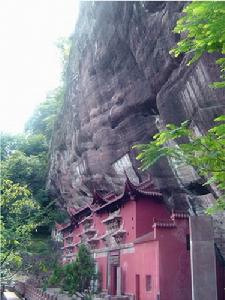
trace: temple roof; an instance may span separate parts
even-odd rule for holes
[[[87,222],[92,221],[93,213],[92,214],[83,219],[79,222],[79,224],[83,224]]]
[[[151,178],[141,183],[136,185],[137,184],[132,183],[128,176],[126,172],[125,171],[126,179],[124,192],[130,193],[133,194],[137,194],[149,196],[154,196],[161,197],[162,195],[155,187],[155,186]]]
[[[71,222],[67,222],[69,223],[60,224],[56,223],[56,227],[57,231],[62,231],[70,227],[71,226]]]
[[[71,218],[71,223],[65,224],[57,230],[61,231],[71,226],[77,225],[81,223],[83,218],[91,218],[94,212],[100,212],[109,209],[116,209],[120,207],[123,203],[130,200],[134,200],[138,198],[138,196],[149,197],[149,196],[158,201],[162,199],[162,195],[155,187],[153,182],[150,178],[143,182],[138,184],[134,184],[129,178],[125,171],[126,180],[124,186],[124,191],[120,195],[116,195],[113,193],[109,193],[104,196],[102,195],[94,189],[92,195],[93,193],[93,198],[92,203],[83,207],[78,210],[74,209]]]
[[[126,201],[131,198],[135,199],[135,196],[151,196],[158,200],[162,200],[162,194],[158,191],[155,188],[152,181],[146,181],[142,183],[137,185],[131,182],[131,181],[125,172],[126,178],[126,180],[123,193],[115,197],[110,201],[107,202],[103,205],[102,206],[95,209],[96,212],[99,212],[111,206],[121,205],[124,201]]]
[[[92,211],[90,207],[88,206],[86,206],[81,208],[73,215],[72,219],[78,223],[83,217],[87,217],[90,216]]]
[[[120,228],[115,232],[111,234],[113,235],[111,236],[115,236],[122,235],[126,234],[126,231],[124,229]]]
[[[90,205],[91,208],[95,208],[99,206],[102,206],[107,203],[107,200],[102,196],[94,189],[93,194],[93,200],[91,204]]]
[[[171,219],[173,220],[176,219],[182,219],[189,218],[189,216],[188,212],[184,211],[172,211]]]
[[[107,223],[115,219],[121,219],[121,216],[119,215],[111,215],[106,218],[107,219],[102,220],[102,223]]]
[[[160,228],[175,228],[176,226],[176,225],[173,221],[169,220],[155,220],[152,227],[155,228],[155,227]]]

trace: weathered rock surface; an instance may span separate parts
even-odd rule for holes
[[[187,57],[173,59],[168,52],[179,38],[172,31],[185,3],[173,2],[128,2],[82,2],[80,12],[80,16],[75,30],[69,64],[67,92],[63,109],[56,124],[52,140],[48,187],[51,193],[57,196],[61,205],[67,208],[80,206],[89,201],[94,187],[104,193],[111,191],[120,192],[124,178],[123,169],[125,169],[133,180],[143,179],[150,173],[164,194],[166,203],[171,207],[187,209],[192,213],[202,213],[206,207],[215,201],[216,190],[203,188],[199,178],[191,167],[178,168],[173,161],[162,160],[148,172],[140,172],[138,163],[135,159],[136,152],[131,149],[132,145],[149,141],[154,134],[168,123],[179,123],[187,119],[192,120],[193,130],[198,134],[204,133],[213,124],[212,120],[225,111],[225,95],[223,90],[209,89],[209,83],[218,80],[219,73],[212,56],[206,55],[196,64],[186,67]],[[224,247],[225,234],[224,215],[215,216],[215,226],[220,250]]]

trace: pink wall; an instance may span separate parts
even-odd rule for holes
[[[136,237],[136,213],[135,215],[136,208],[136,202],[134,201],[130,201],[126,203],[124,207],[121,207],[120,216],[121,214],[122,218],[123,227],[126,231],[126,234],[124,243],[129,243],[133,242]]]
[[[158,259],[158,241],[151,241],[149,242],[135,245],[135,271],[133,275],[133,276],[136,274],[140,274],[140,299],[138,300],[156,300],[157,294],[159,290],[159,284],[158,275],[159,271],[158,268],[159,264]],[[150,291],[146,291],[146,275],[151,275],[151,289]],[[175,299],[169,298],[166,300],[173,300]]]
[[[122,289],[123,293],[136,295],[136,274],[140,275],[140,296],[139,300],[156,300],[156,296],[159,290],[158,271],[158,241],[153,241],[145,243],[136,244],[133,253],[129,253],[130,248],[127,253],[122,252],[120,259],[120,264],[122,271]],[[146,275],[151,275],[151,291],[146,291]]]
[[[100,280],[100,286],[102,290],[107,290],[107,256],[103,256],[105,257],[100,257],[96,258],[96,262],[97,262],[100,274],[101,275]]]
[[[138,199],[136,203],[137,208],[136,211],[136,215],[137,225],[136,236],[139,237],[148,232],[152,231],[153,219],[153,218],[162,219],[167,219],[170,217],[170,213],[162,202],[158,202],[154,199],[146,198],[142,198]]]
[[[105,212],[97,215],[95,215],[93,217],[93,226],[96,230],[97,233],[99,237],[105,234],[106,232],[106,225],[101,222],[108,217],[108,213]],[[101,239],[98,244],[97,249],[105,248],[105,245],[103,241]]]
[[[136,266],[134,262],[134,254],[132,253],[125,253],[127,254],[122,254],[120,257],[120,263],[122,274],[122,289],[123,293],[134,294],[135,294],[135,270]]]
[[[175,228],[156,228],[156,236],[159,241],[159,267],[160,289],[160,300],[166,300],[170,299],[177,300],[191,300],[191,282],[190,259],[190,251],[187,250],[186,240],[186,236],[189,232],[188,223],[188,219],[176,219],[177,227]]]
[[[122,272],[122,289],[125,294],[136,294],[136,274],[140,275],[140,296],[139,300],[156,300],[157,295],[160,294],[160,300],[191,300],[190,252],[186,249],[186,236],[189,232],[188,223],[188,219],[176,219],[177,227],[173,228],[154,228],[155,236],[157,240],[150,241],[140,244],[136,244],[131,248],[120,250],[120,265]],[[126,231],[126,235],[123,244],[133,243],[136,238],[153,231],[153,218],[160,220],[170,220],[170,215],[163,203],[156,201],[152,199],[144,197],[135,201],[131,200],[122,205],[120,209],[120,214],[122,218],[122,226]],[[100,253],[97,251],[95,255],[102,277],[102,289],[106,291],[107,287],[108,258],[106,252]],[[106,233],[106,225],[101,222],[110,215],[106,212],[99,214],[94,214],[92,227],[96,229],[99,238]],[[84,227],[81,223],[79,227],[74,229],[73,236],[73,244],[80,241],[79,234],[84,231]],[[151,290],[146,292],[146,275],[151,275]],[[104,242],[100,239],[96,251],[101,249],[104,251],[105,246]],[[77,247],[73,250],[77,253]]]

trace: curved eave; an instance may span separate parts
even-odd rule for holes
[[[91,215],[90,215],[86,217],[78,223],[78,225],[86,223],[86,222],[93,221],[93,213],[92,211]],[[92,210],[90,206],[87,206],[90,208],[91,212]]]
[[[90,207],[88,206],[86,206],[82,208],[74,215],[73,215],[72,219],[79,224],[80,222],[81,224],[81,220],[79,220],[83,217],[89,217],[91,215],[92,211]]]
[[[93,192],[93,200],[91,204],[90,203],[90,207],[95,207],[97,205],[101,206],[106,204],[107,202],[104,198],[104,197],[99,194],[95,189]]]
[[[152,197],[158,200],[162,200],[163,198],[162,194],[160,192],[156,191],[146,191],[138,189],[136,189],[135,192],[136,193],[140,195],[151,197]]]
[[[107,208],[109,208],[117,205],[117,203],[119,207],[120,206],[123,204],[124,200],[124,198],[125,194],[123,192],[123,194],[117,197],[113,200],[109,202],[108,202],[104,205],[94,210],[94,212],[98,213],[102,211],[107,210]]]
[[[61,231],[62,232],[68,230],[72,225],[73,224],[69,223],[68,224],[64,226],[64,227],[57,231]]]
[[[126,234],[126,231],[122,229],[117,230],[115,233],[112,234],[113,237],[119,236],[122,236]]]
[[[154,186],[152,182],[147,180],[144,182],[137,185],[136,185],[133,183],[131,181],[128,176],[126,172],[125,171],[126,179],[124,191],[124,195],[126,193],[135,195],[137,193],[142,195],[149,196],[158,197],[162,197],[162,195],[159,191],[155,190]],[[151,188],[151,190],[145,190],[148,189]]]

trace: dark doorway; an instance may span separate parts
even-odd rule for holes
[[[108,255],[108,291],[110,295],[116,295],[117,293],[117,267],[121,266],[120,265],[120,255],[119,251],[111,251]]]
[[[136,274],[135,282],[136,290],[135,295],[136,293],[135,297],[136,295],[135,299],[137,300],[140,300],[140,275],[138,274]]]
[[[111,295],[116,295],[117,289],[117,266],[111,265]]]

